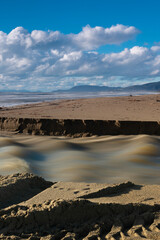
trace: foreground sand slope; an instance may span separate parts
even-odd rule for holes
[[[135,96],[113,97],[96,98],[88,99],[62,100],[58,100],[50,102],[46,102],[35,104],[28,104],[26,105],[7,108],[3,108],[3,106],[0,110],[0,117],[9,117],[30,118],[35,118],[68,119],[80,119],[103,120],[107,120],[144,121],[160,121],[160,97],[159,93],[154,95]]]
[[[57,182],[45,190],[25,201],[21,203],[21,191],[15,195],[20,198],[19,204],[9,206],[0,210],[0,239],[86,239],[134,239],[160,239],[160,185],[135,185],[130,182],[114,185],[82,183],[69,183]],[[26,183],[28,178],[35,182],[34,178],[42,180],[41,178],[28,174],[18,174],[18,179],[22,178]],[[13,184],[12,178],[15,179],[17,175],[5,177],[5,184],[8,177]],[[26,189],[22,183],[20,188]],[[5,189],[5,185],[0,186]],[[7,194],[7,190],[3,195]]]

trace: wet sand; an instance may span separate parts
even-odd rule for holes
[[[110,97],[98,98],[86,99],[64,100],[57,100],[50,102],[46,102],[35,104],[30,104],[19,106],[7,108],[0,108],[0,117],[31,118],[69,119],[73,119],[108,120],[113,120],[138,121],[160,121],[160,94],[155,94],[153,95],[136,96]]]

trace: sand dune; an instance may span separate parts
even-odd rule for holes
[[[46,188],[49,183],[39,178],[29,174],[19,174],[5,177],[5,181],[1,185],[0,189],[11,184],[17,179],[19,190],[16,194],[19,199],[19,203],[12,205],[12,203],[6,208],[1,208],[0,213],[0,239],[86,239],[136,239],[160,239],[160,186],[156,185],[136,185],[130,182],[123,183],[115,185],[78,183],[68,183],[58,182],[54,184],[38,194],[36,194],[26,201],[21,202],[21,191],[23,191],[27,182],[32,180],[35,184],[34,178],[38,180],[36,184],[38,189],[41,181]],[[7,190],[4,194],[2,203],[5,203],[5,196],[8,197]],[[20,181],[21,178],[24,184]]]

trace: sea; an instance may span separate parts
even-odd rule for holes
[[[160,178],[160,137],[158,136],[143,135],[129,136],[95,136],[83,138],[75,138],[48,136],[16,135],[9,135],[4,132],[0,132],[0,175],[7,175],[22,172],[30,172],[53,182],[59,181],[76,182],[114,183],[118,183],[126,181],[131,181],[140,184],[159,184]],[[3,107],[19,105],[24,104],[35,103],[60,99],[69,99],[98,97],[117,96],[127,96],[131,93],[121,93],[119,94],[102,92],[100,93],[16,93],[0,93],[0,106]],[[141,94],[135,93],[132,95],[139,95]]]
[[[36,103],[41,102],[65,99],[72,99],[85,98],[104,97],[113,97],[124,96],[135,95],[133,96],[141,95],[152,94],[156,94],[156,92],[136,92],[132,93],[128,92],[51,92],[47,93],[39,92],[34,93],[32,92],[0,92],[0,107],[9,107],[19,105]]]

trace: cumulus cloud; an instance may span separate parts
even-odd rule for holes
[[[133,38],[133,37],[139,33],[139,30],[134,27],[133,26],[129,27],[119,24],[118,25],[107,28],[99,27],[91,28],[89,25],[83,28],[82,32],[76,35],[72,35],[73,39],[77,46],[79,46],[81,49],[86,50],[97,48],[100,46],[108,44],[119,44]]]
[[[32,90],[39,90],[47,91],[59,88],[64,88],[71,87],[75,83],[93,84],[100,83],[106,85],[107,79],[112,82],[119,78],[129,79],[131,81],[136,78],[146,79],[145,78],[160,77],[160,45],[150,47],[150,49],[146,47],[135,46],[130,49],[126,48],[122,51],[117,53],[102,54],[98,53],[98,48],[103,45],[119,44],[134,38],[139,32],[139,30],[132,26],[126,26],[118,24],[109,28],[98,27],[92,28],[89,25],[83,28],[81,32],[77,34],[64,34],[57,31],[45,31],[35,30],[30,33],[22,27],[18,27],[14,29],[8,34],[1,31],[0,34],[0,76],[1,88],[24,88]]]
[[[7,46],[9,50],[17,49],[16,47],[27,49],[31,48],[34,49],[47,49],[52,48],[66,51],[79,50],[91,50],[100,46],[108,44],[119,44],[129,40],[136,36],[140,31],[131,25],[130,27],[118,24],[109,28],[98,27],[92,28],[88,25],[82,29],[81,33],[75,34],[68,34],[64,35],[58,31],[45,31],[35,30],[30,33],[22,27],[18,27],[14,29],[8,34],[1,31],[0,34],[0,41],[1,45],[0,48],[2,49],[4,45]]]

